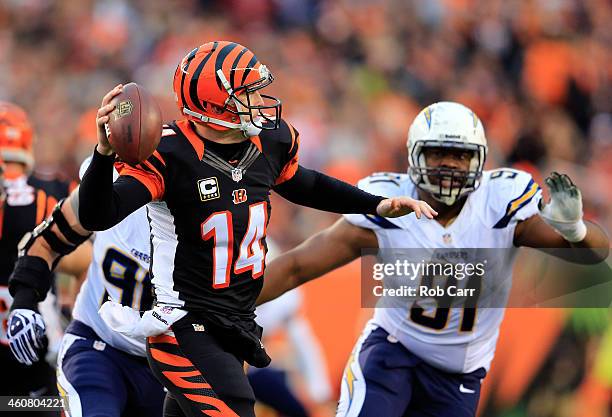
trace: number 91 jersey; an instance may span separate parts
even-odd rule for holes
[[[469,373],[482,367],[488,370],[492,360],[511,285],[512,270],[517,251],[513,243],[516,224],[538,213],[537,205],[541,196],[540,188],[527,173],[509,168],[484,172],[481,186],[469,195],[460,213],[454,221],[444,227],[434,220],[424,218],[418,219],[413,215],[390,219],[367,215],[345,215],[345,219],[356,226],[373,230],[376,234],[380,251],[378,262],[394,263],[398,253],[418,263],[424,254],[443,253],[447,256],[461,256],[469,258],[474,254],[485,255],[484,276],[461,280],[446,276],[425,277],[423,273],[415,274],[413,280],[384,279],[385,288],[400,282],[416,288],[417,292],[411,297],[386,297],[379,299],[372,322],[381,327],[413,353],[431,365],[450,373]],[[375,174],[360,181],[359,187],[371,193],[389,197],[405,195],[417,198],[417,189],[407,175],[390,173]],[[430,279],[441,285],[444,280],[459,288],[471,286],[471,279],[479,280],[472,305],[469,297],[453,299],[453,303],[441,304],[440,299],[430,293],[422,294],[420,288],[431,284]]]
[[[92,262],[87,272],[87,278],[82,285],[76,300],[73,317],[89,326],[107,343],[130,354],[145,356],[145,340],[130,338],[112,330],[97,313],[100,307],[108,298],[139,311],[145,311],[151,309],[153,297],[149,272],[150,254],[150,239],[146,208],[142,207],[124,219],[121,223],[106,231],[97,232],[94,236]]]

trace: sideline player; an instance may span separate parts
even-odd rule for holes
[[[413,212],[430,217],[436,214],[427,204],[405,197],[387,199],[369,194],[345,183],[298,165],[298,131],[280,118],[281,106],[279,99],[259,93],[273,81],[272,73],[247,48],[232,42],[216,41],[197,47],[183,59],[175,72],[174,87],[180,110],[186,118],[165,126],[159,147],[148,160],[134,167],[124,166],[119,179],[113,183],[112,174],[115,157],[104,128],[115,105],[109,103],[121,90],[121,84],[105,95],[98,113],[98,144],[81,185],[62,206],[63,215],[44,227],[44,236],[53,248],[53,242],[72,247],[90,231],[108,229],[142,206],[146,205],[151,229],[152,257],[151,271],[156,300],[155,308],[141,316],[132,309],[134,323],[123,323],[127,333],[151,336],[147,345],[149,363],[157,377],[169,391],[165,407],[165,415],[201,416],[203,412],[245,417],[253,416],[254,395],[243,370],[244,361],[256,366],[266,366],[270,360],[260,340],[262,330],[254,321],[255,301],[263,283],[266,226],[270,215],[269,192],[273,189],[288,200],[315,208],[342,213],[364,213],[385,216],[400,216]],[[33,301],[46,292],[48,283],[40,277],[47,273],[49,264],[35,256],[22,256],[11,279],[11,289],[29,295]],[[109,303],[107,319],[112,320],[113,312],[128,312]],[[36,277],[27,270],[39,267]]]
[[[110,298],[139,311],[150,310],[152,303],[151,283],[149,272],[149,227],[144,206],[134,212],[120,223],[109,230],[96,233],[93,239],[93,249],[92,260],[76,300],[73,312],[73,319],[66,330],[58,356],[57,371],[57,385],[66,403],[65,411],[69,417],[140,415],[153,417],[162,415],[165,392],[149,368],[146,359],[145,339],[129,338],[110,329],[98,314],[101,304]],[[30,238],[31,245],[25,250],[27,255],[41,257],[51,266],[58,261],[58,255],[45,239]],[[11,316],[36,317],[36,313],[28,309],[14,310]],[[33,362],[39,358],[26,355],[17,357],[22,363]],[[10,341],[16,344],[21,334],[9,335]],[[81,167],[81,173],[85,172],[90,160],[86,160]],[[56,222],[62,212],[57,211],[53,213]],[[36,351],[29,354],[37,355]]]
[[[596,263],[607,256],[610,241],[597,225],[582,220],[582,204],[580,192],[567,176],[554,173],[545,181],[551,192],[551,202],[541,207],[541,189],[526,172],[509,169],[482,171],[488,149],[482,123],[471,110],[459,103],[441,102],[425,108],[415,119],[410,128],[408,138],[409,164],[408,174],[392,173],[375,174],[360,181],[359,186],[366,191],[387,196],[408,195],[427,201],[439,214],[436,219],[416,222],[410,217],[389,220],[369,215],[348,215],[292,250],[273,260],[266,271],[266,281],[258,303],[270,300],[288,290],[320,276],[361,256],[361,248],[512,248],[519,246],[538,248],[582,248],[584,258]],[[376,308],[373,318],[366,326],[349,359],[343,380],[337,416],[399,417],[403,416],[470,417],[475,415],[481,384],[492,360],[504,310],[500,308],[422,308],[417,304],[403,302],[397,307]],[[516,250],[496,251],[501,267],[493,276],[507,296]]]
[[[9,277],[17,259],[17,247],[22,236],[34,228],[53,208],[56,201],[43,190],[27,185],[27,170],[33,163],[31,148],[33,131],[25,111],[16,105],[8,102],[0,102],[0,159],[4,160],[0,182],[0,254],[0,367],[5,377],[0,379],[0,395],[22,395],[39,396],[56,394],[54,370],[45,360],[41,361],[34,366],[28,367],[17,362],[11,353],[7,336],[7,320],[13,300],[7,288]],[[47,339],[40,339],[41,357],[47,354]],[[58,413],[46,413],[43,415],[54,415]],[[36,301],[43,301],[44,296]],[[38,309],[38,302],[33,306]],[[45,304],[51,302],[46,299]]]

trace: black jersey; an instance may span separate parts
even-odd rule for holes
[[[74,190],[78,184],[74,181],[70,181],[57,177],[46,177],[33,173],[28,179],[28,184],[36,188],[43,189],[46,193],[59,201],[60,200],[67,197]]]
[[[269,193],[272,187],[289,179],[295,174],[298,166],[298,132],[283,120],[278,130],[264,130],[239,149],[234,159],[214,152],[196,132],[190,121],[179,121],[164,127],[161,141],[155,153],[146,161],[135,167],[119,166],[121,175],[134,177],[148,188],[154,200],[147,206],[151,230],[152,254],[152,278],[158,303],[182,307],[188,311],[214,313],[236,318],[252,319],[256,299],[261,289],[267,248],[265,243],[266,227],[270,217]]]
[[[8,286],[8,280],[17,259],[17,245],[23,236],[35,228],[54,208],[56,201],[53,197],[48,196],[44,190],[33,187],[27,184],[27,178],[23,176],[15,179],[5,181],[6,193],[6,199],[3,204],[0,203],[0,325],[0,344],[7,344],[6,333],[6,322],[12,298],[9,293]]]

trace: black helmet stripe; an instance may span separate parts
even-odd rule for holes
[[[202,60],[196,69],[190,82],[189,89],[189,94],[192,101],[201,111],[206,111],[202,102],[198,97],[197,90],[197,86],[200,75],[203,69],[207,62],[213,54],[215,47],[202,59]]]
[[[258,61],[256,56],[254,54],[252,58],[250,61],[249,61],[243,74],[240,85],[244,85],[246,79],[252,68],[257,62]]]
[[[181,97],[182,103],[186,104],[184,92],[184,85],[186,76],[188,71],[187,70],[191,62],[199,49],[199,46],[193,49],[179,65],[178,70],[182,71],[180,90]]]
[[[230,84],[233,90],[234,88],[235,90],[235,85],[234,83],[236,68],[239,62],[242,57],[248,50],[249,49],[245,47],[238,55],[235,59],[230,70]]]
[[[229,53],[239,45],[235,43],[230,43],[221,49],[217,55],[215,63],[215,75],[217,84],[220,90],[224,91],[225,90],[217,74],[217,71],[222,68],[224,62]]]

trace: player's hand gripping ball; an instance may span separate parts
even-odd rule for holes
[[[146,160],[156,149],[160,141],[162,130],[162,121],[160,108],[150,94],[142,87],[135,83],[129,83],[118,89],[114,89],[110,98],[107,109],[112,111],[106,113],[107,119],[105,128],[109,144],[121,159],[129,164],[134,165]]]

